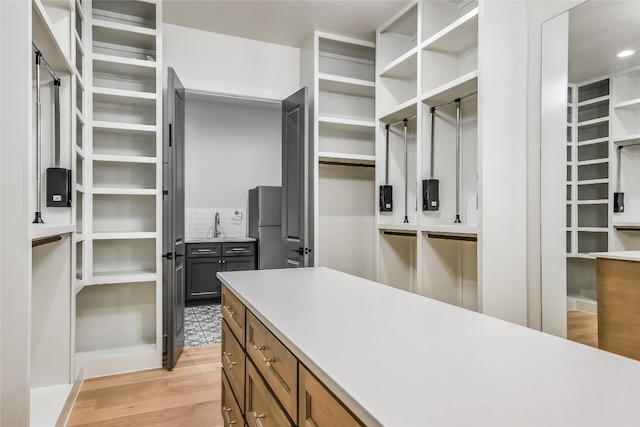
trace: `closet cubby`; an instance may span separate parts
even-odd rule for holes
[[[134,239],[113,239],[109,238],[102,240],[94,238],[93,243],[93,267],[92,269],[94,277],[105,276],[114,276],[139,275],[145,273],[156,273],[155,244],[155,239],[150,238]]]
[[[379,30],[377,47],[379,52],[378,61],[378,65],[381,70],[387,69],[390,64],[402,62],[402,58],[417,47],[418,27],[417,19],[418,13],[418,7],[417,3],[413,3],[401,11]]]
[[[156,219],[156,200],[155,196],[136,195],[129,195],[95,194],[93,198],[93,233],[128,233],[155,232],[157,228]]]
[[[375,128],[373,123],[365,125],[348,124],[337,121],[323,120],[319,118],[319,138],[318,143],[319,155],[324,158],[343,155],[346,162],[350,157],[354,160],[366,161],[372,164],[374,163],[375,149]]]
[[[123,95],[116,93],[111,93],[106,90],[102,90],[94,89],[93,98],[93,119],[98,122],[119,123],[139,125],[155,126],[157,117],[155,95],[144,96],[146,97],[131,95]]]
[[[76,207],[76,233],[80,235],[84,235],[84,203],[85,199],[84,197],[84,193],[80,191],[76,191],[75,203]]]
[[[84,145],[84,131],[85,127],[81,117],[77,115],[76,118],[76,148],[82,150]]]
[[[400,109],[406,109],[409,103],[415,111],[415,101],[417,94],[417,52],[412,51],[410,55],[382,70],[379,75],[379,89],[378,93],[380,108],[382,112],[380,116],[389,116]],[[389,121],[394,120],[397,115],[392,117],[386,117]]]
[[[139,28],[155,29],[158,21],[156,6],[153,2],[121,0],[117,2],[110,0],[94,0],[92,3],[93,11],[92,15],[94,20],[100,20],[118,24],[129,25]]]
[[[83,264],[84,256],[84,241],[76,241],[76,258],[75,273],[76,281],[81,283],[84,279],[84,262]],[[76,288],[79,286],[76,284]]]
[[[378,282],[410,292],[416,292],[417,268],[417,237],[415,232],[406,232],[385,230],[381,230],[378,237],[379,241],[380,258],[378,268]]]
[[[109,161],[94,161],[93,168],[93,187],[99,189],[128,189],[151,190],[156,189],[157,184],[156,177],[156,163],[144,163]]]
[[[319,36],[318,45],[318,63],[320,84],[331,84],[328,82],[342,83],[348,86],[336,91],[349,93],[355,91],[354,95],[365,95],[373,99],[375,75],[375,47],[371,44],[356,44],[341,38]]]
[[[140,65],[121,62],[111,59],[105,59],[103,56],[93,59],[93,84],[95,88],[102,88],[123,90],[135,92],[152,93],[156,93],[156,70],[155,63]]]
[[[43,22],[34,29],[34,34],[41,30],[49,33],[51,41],[58,46],[59,51],[64,58],[55,58],[56,61],[61,60],[69,64],[71,63],[72,53],[72,36],[71,32],[73,27],[72,23],[75,19],[75,13],[73,3],[69,0],[33,0],[34,12]],[[38,45],[39,49],[44,49],[44,46]],[[52,54],[49,56],[53,60]],[[59,68],[55,65],[54,68]]]
[[[132,129],[122,129],[106,127],[100,127],[93,125],[93,151],[95,155],[129,156],[148,157],[152,158],[157,156],[156,137],[156,133],[149,131],[143,131]]]
[[[101,21],[94,21],[93,30],[93,52],[99,54],[124,58],[155,62],[156,58],[156,42],[155,31],[151,30],[136,30],[135,27],[122,26],[118,26],[114,28],[113,24]]]

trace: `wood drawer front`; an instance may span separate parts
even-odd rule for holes
[[[276,397],[270,392],[267,386],[255,367],[252,362],[247,360],[246,391],[247,395],[246,398],[245,411],[247,424],[251,427],[280,427],[293,426],[282,407],[279,404]]]
[[[339,402],[328,389],[320,382],[301,364],[299,367],[299,423],[300,427],[359,427],[364,426]]]
[[[235,295],[225,286],[223,286],[222,293],[222,312],[223,316],[231,330],[244,349],[245,333],[245,307]]]
[[[255,244],[252,242],[241,242],[237,243],[223,243],[222,251],[225,256],[250,256],[255,254]]]
[[[217,243],[198,243],[194,244],[187,244],[187,257],[191,258],[198,257],[213,257],[220,256],[221,252],[221,244]]]
[[[221,409],[224,427],[242,427],[244,423],[243,415],[239,405],[235,398],[226,375],[223,371],[221,374],[222,378],[222,407]]]
[[[297,359],[251,312],[247,311],[247,318],[246,347],[247,352],[271,389],[294,422],[297,422]]]
[[[222,364],[231,388],[238,401],[244,403],[245,369],[245,365],[246,361],[244,352],[242,348],[231,331],[225,319],[222,323]]]

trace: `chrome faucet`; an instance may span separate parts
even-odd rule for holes
[[[221,232],[219,229],[220,221],[220,216],[218,212],[217,211],[215,215],[214,226],[214,238],[218,238],[220,236]]]

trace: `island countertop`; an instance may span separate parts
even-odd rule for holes
[[[590,254],[598,258],[611,259],[615,260],[630,261],[640,261],[640,251],[616,251],[614,252],[598,252]]]
[[[607,425],[640,425],[640,362],[626,358],[370,281],[325,268],[247,271],[217,273],[220,279],[260,321],[356,415],[368,426],[489,425]]]

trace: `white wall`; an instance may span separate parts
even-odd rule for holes
[[[163,24],[163,44],[164,66],[173,67],[186,88],[215,92],[239,94],[247,96],[275,99],[283,99],[299,89],[299,49],[268,43],[261,42],[168,24]]]

